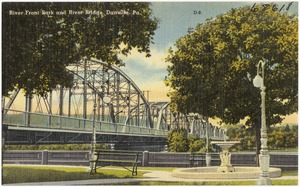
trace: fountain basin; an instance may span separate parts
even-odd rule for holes
[[[211,144],[215,144],[221,147],[222,150],[227,150],[233,146],[233,145],[238,144],[241,142],[239,141],[212,141]]]
[[[261,171],[259,167],[240,167],[234,166],[235,172],[222,173],[218,172],[218,170],[219,166],[213,166],[211,167],[205,167],[187,168],[183,168],[177,169],[172,172],[172,176],[180,178],[191,179],[256,179],[260,177]],[[269,177],[272,178],[280,177],[281,175],[281,169],[279,168],[269,168]]]

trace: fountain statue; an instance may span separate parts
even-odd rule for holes
[[[235,171],[232,165],[231,164],[231,153],[229,152],[229,148],[230,148],[234,145],[240,143],[239,141],[222,141],[224,142],[216,141],[212,141],[211,144],[214,144],[219,146],[220,148],[221,146],[222,152],[220,154],[221,165],[220,166],[218,169],[218,172],[228,173],[229,172],[233,172]]]

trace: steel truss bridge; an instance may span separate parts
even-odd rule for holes
[[[152,145],[165,144],[167,139],[167,134],[171,129],[179,127],[187,129],[189,133],[199,137],[207,137],[216,140],[224,140],[224,133],[223,129],[213,126],[197,114],[183,114],[170,111],[168,102],[149,102],[142,91],[138,87],[127,75],[118,68],[114,66],[106,66],[108,65],[95,59],[89,60],[83,59],[81,62],[68,66],[67,70],[73,74],[73,85],[70,89],[58,85],[55,89],[44,96],[34,95],[25,95],[21,90],[17,89],[12,93],[10,97],[2,97],[2,124],[3,136],[5,144],[27,144],[90,143],[92,138],[93,124],[95,124],[96,138],[96,143],[117,143],[125,145],[131,144],[144,145]]]

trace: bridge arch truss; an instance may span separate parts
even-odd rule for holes
[[[78,135],[70,137],[67,142],[71,140],[75,140],[81,134],[88,133],[92,133],[93,121],[95,118],[97,134],[107,134],[135,136],[148,136],[166,138],[169,131],[174,128],[181,127],[186,128],[190,133],[200,137],[204,137],[207,131],[211,137],[222,139],[223,135],[221,129],[214,127],[216,130],[208,130],[204,126],[209,124],[194,115],[185,115],[178,113],[171,113],[168,102],[149,102],[142,91],[138,87],[125,73],[115,66],[107,66],[107,64],[95,59],[88,60],[84,59],[82,61],[67,67],[68,71],[73,74],[73,85],[69,88],[65,88],[59,85],[44,97],[34,95],[23,97],[20,90],[16,90],[12,93],[10,98],[2,98],[2,111],[3,123],[16,130],[21,127],[31,130],[42,129],[38,131],[48,131],[53,133],[53,130],[76,131]],[[38,142],[48,139],[51,133],[38,139]]]

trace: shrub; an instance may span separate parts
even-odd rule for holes
[[[91,149],[91,145],[89,144],[53,144],[49,145],[5,145],[3,146],[3,150],[89,150]],[[107,149],[108,147],[108,145],[104,144],[96,144],[96,149]]]

